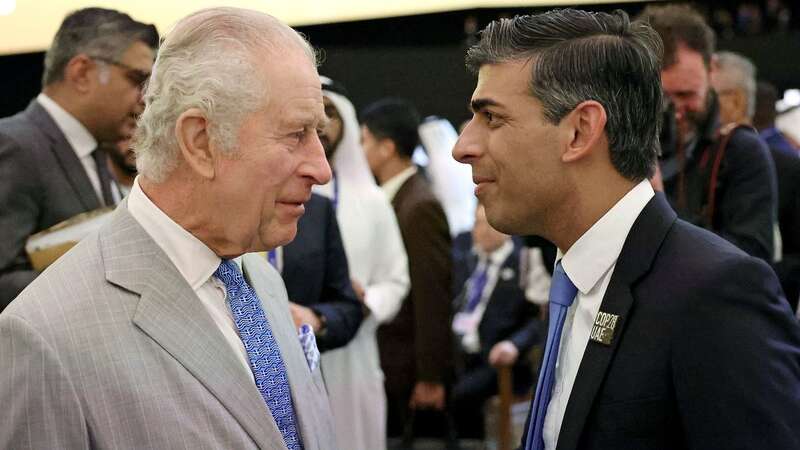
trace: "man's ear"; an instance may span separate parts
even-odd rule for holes
[[[92,85],[98,83],[98,74],[100,69],[99,65],[88,56],[84,54],[78,54],[69,60],[67,64],[64,68],[64,80],[75,89],[82,94],[90,92]]]
[[[570,137],[562,157],[562,162],[572,162],[583,158],[590,154],[596,146],[599,141],[604,137],[607,118],[605,109],[599,102],[592,100],[587,100],[577,105],[564,119],[570,133]]]
[[[215,177],[215,155],[210,142],[208,131],[209,121],[199,108],[192,108],[183,112],[176,121],[175,132],[178,147],[185,162],[198,175],[209,180]]]
[[[382,138],[379,142],[379,152],[381,156],[384,160],[388,159],[394,156],[398,153],[397,148],[395,142],[388,138]]]

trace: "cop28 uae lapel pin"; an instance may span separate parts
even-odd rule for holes
[[[611,345],[615,328],[619,321],[619,316],[614,314],[607,313],[600,311],[596,316],[590,336],[590,340],[606,345]]]

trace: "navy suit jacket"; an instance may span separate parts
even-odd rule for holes
[[[783,248],[782,260],[774,266],[788,300],[793,309],[797,308],[798,298],[800,294],[800,157],[795,153],[787,153],[775,147],[770,147],[771,154],[776,168],[778,187],[778,219],[781,233]]]
[[[499,275],[480,322],[478,329],[481,348],[481,368],[494,372],[487,360],[492,347],[500,341],[507,340],[512,341],[519,351],[520,355],[514,368],[514,373],[527,375],[514,377],[516,393],[529,388],[532,372],[531,361],[526,355],[534,345],[546,336],[546,330],[542,330],[542,324],[538,317],[538,306],[528,301],[520,284],[519,264],[521,244],[515,238],[513,250],[501,265],[500,274],[506,272],[512,275],[506,279]],[[478,261],[477,256],[470,251],[454,252],[466,256],[466,260],[454,260],[454,278],[458,286],[455,292],[460,292],[455,302],[454,312],[462,310],[466,301],[467,282],[469,277],[476,268]],[[460,244],[468,243],[471,249],[471,239],[467,240],[462,238]]]
[[[330,350],[346,345],[355,335],[363,318],[363,310],[352,287],[346,256],[343,246],[334,209],[330,200],[314,193],[311,198],[305,205],[305,213],[298,222],[298,232],[294,240],[283,248],[283,261],[282,274],[290,301],[306,306],[325,317],[327,326],[325,332],[317,336],[317,343],[320,351]]]
[[[629,232],[599,310],[620,316],[610,346],[589,340],[568,402],[556,449],[800,449],[800,328],[783,297],[775,275],[763,261],[747,255],[720,237],[678,219],[659,193],[646,206]]]
[[[506,339],[512,341],[523,356],[539,340],[543,337],[540,322],[537,318],[538,307],[527,300],[520,286],[519,262],[520,258],[520,245],[515,239],[513,250],[501,265],[500,272],[507,271],[512,275],[508,280],[499,275],[479,325],[479,331],[482,358],[488,361],[488,355],[493,345]],[[477,266],[478,258],[470,250],[465,260],[454,260],[455,272],[454,278],[457,285],[455,292],[459,292],[454,309],[456,313],[463,308],[465,302],[466,282]],[[527,361],[527,358],[520,358],[520,361]]]

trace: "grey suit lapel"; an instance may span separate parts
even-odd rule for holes
[[[39,103],[33,100],[26,110],[27,117],[47,136],[51,143],[50,148],[79,200],[87,211],[102,207],[85,169],[66,138],[53,119]]]
[[[275,435],[280,435],[263,400],[249,375],[245,371],[197,296],[165,254],[127,210],[127,202],[123,202],[117,209],[112,220],[100,230],[100,245],[108,281],[140,295],[140,299],[133,317],[133,323],[171,355],[205,386],[241,425],[259,447],[265,449],[283,449]]]
[[[601,386],[621,340],[634,302],[633,289],[635,285],[650,269],[662,242],[676,219],[676,214],[658,193],[645,207],[635,222],[624,244],[600,307],[600,311],[620,316],[616,325],[612,344],[607,346],[590,340],[587,345],[567,404],[557,445],[557,450],[571,450],[578,447],[581,434]]]

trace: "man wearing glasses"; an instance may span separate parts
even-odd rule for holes
[[[32,268],[24,249],[26,240],[30,235],[83,212],[114,204],[111,187],[113,183],[103,151],[97,151],[99,143],[115,142],[130,136],[135,128],[136,117],[142,110],[141,90],[150,73],[158,41],[158,33],[154,26],[135,21],[128,15],[117,11],[98,8],[86,8],[72,13],[65,18],[45,56],[42,91],[24,111],[0,121],[0,236],[0,311],[39,274]]]

